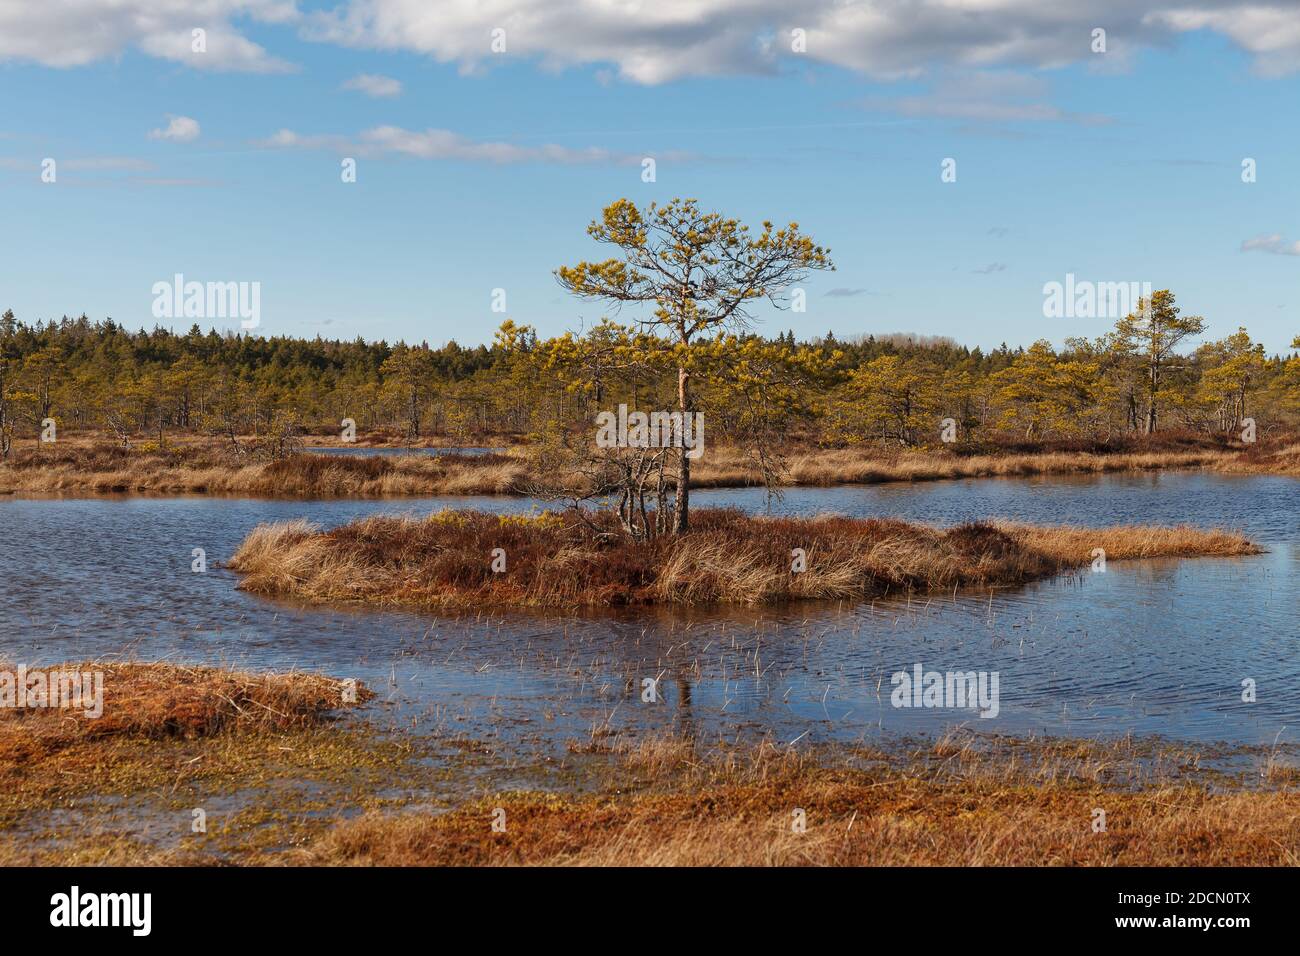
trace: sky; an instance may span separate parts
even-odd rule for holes
[[[260,283],[260,334],[480,344],[508,317],[547,336],[591,326],[607,312],[558,288],[555,268],[607,254],[586,236],[586,224],[618,197],[645,203],[683,196],[749,223],[793,221],[830,250],[837,269],[806,280],[806,311],[756,309],[756,330],[805,337],[915,332],[988,348],[1103,334],[1111,316],[1045,317],[1044,285],[1055,281],[1142,282],[1173,290],[1184,313],[1205,316],[1209,340],[1245,327],[1271,352],[1286,351],[1300,326],[1300,2],[1208,0],[807,0],[512,0],[353,0],[335,5],[275,0],[0,0],[0,305],[27,322],[70,316],[109,317],[133,329],[192,324],[154,317],[154,285],[181,273],[188,281]],[[238,320],[205,318],[201,327],[237,328]],[[344,160],[355,160],[355,182],[344,182]]]

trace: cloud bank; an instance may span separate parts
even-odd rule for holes
[[[371,50],[414,52],[474,73],[500,58],[526,57],[551,70],[594,65],[632,83],[657,84],[688,77],[770,73],[799,60],[840,66],[880,80],[919,76],[936,69],[1047,68],[1083,62],[1103,67],[1197,30],[1217,33],[1251,56],[1256,71],[1274,77],[1300,71],[1300,5],[1291,0],[1017,0],[811,0],[797,7],[784,0],[480,0],[474,4],[411,0],[350,0],[331,10],[304,11],[292,0],[168,0],[0,0],[0,60],[30,61],[53,67],[78,66],[136,51],[201,69],[276,73],[294,68],[244,35],[250,25],[276,24],[310,41]],[[1092,51],[1092,30],[1107,30],[1107,53]],[[192,30],[206,30],[206,53],[193,52]],[[794,30],[803,30],[804,52],[792,50]],[[496,34],[505,52],[492,51]]]

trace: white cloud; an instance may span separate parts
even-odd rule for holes
[[[1279,255],[1300,256],[1300,241],[1286,241],[1279,233],[1270,235],[1262,235],[1243,241],[1241,245],[1241,252],[1256,251]]]
[[[241,34],[230,21],[243,18],[265,23],[293,23],[301,18],[292,0],[103,0],[0,0],[0,62],[8,60],[28,61],[59,68],[81,66],[135,49],[154,57],[170,60],[202,70],[263,73],[284,72],[293,68]],[[193,30],[205,30],[204,50],[196,53]]]
[[[184,116],[174,116],[168,115],[169,123],[165,129],[155,129],[150,131],[148,135],[150,139],[174,142],[192,142],[200,136],[200,124],[192,118]]]
[[[421,0],[353,0],[346,7],[305,15],[305,34],[311,39],[362,48],[419,52],[472,73],[492,63],[523,57],[538,60],[547,69],[586,64],[614,64],[623,78],[648,85],[687,75],[718,75],[773,70],[774,62],[761,54],[759,33],[769,30],[769,18],[783,6],[778,0],[586,0],[488,0],[435,6]],[[505,30],[506,52],[492,53],[492,30]]]
[[[446,130],[434,129],[411,131],[392,126],[382,126],[367,131],[361,135],[364,143],[385,152],[392,152],[425,159],[452,159],[505,164],[527,162],[543,162],[573,164],[620,162],[627,163],[640,162],[641,157],[619,157],[607,150],[596,148],[574,149],[551,144],[533,147],[500,142],[475,141]]]
[[[342,89],[359,91],[376,98],[389,98],[399,96],[403,88],[401,82],[393,78],[375,74],[367,74],[363,73],[356,76],[347,81],[342,85]]]
[[[354,137],[326,134],[303,135],[288,129],[281,129],[270,137],[254,144],[264,148],[281,149],[324,149],[355,156],[404,156],[418,159],[481,162],[496,164],[547,163],[570,165],[589,164],[633,165],[642,162],[641,155],[621,154],[595,147],[577,149],[551,144],[528,146],[498,141],[480,141],[443,129],[409,130],[394,126],[380,126],[365,131]],[[664,158],[682,159],[681,154],[671,154]]]
[[[1204,28],[1222,34],[1256,57],[1256,67],[1273,75],[1300,70],[1300,8],[1291,0],[1029,0],[808,0],[795,10],[787,0],[494,0],[434,7],[423,0],[352,0],[344,7],[304,15],[304,33],[312,39],[369,49],[414,51],[472,72],[500,60],[525,56],[554,69],[584,64],[613,65],[624,80],[653,85],[682,77],[772,72],[783,62],[807,60],[836,64],[881,79],[919,76],[933,68],[1054,67],[1077,62],[1104,69],[1126,60],[1139,48],[1166,44],[1179,34]],[[1107,53],[1092,53],[1092,30],[1101,25],[1107,30]],[[806,54],[791,53],[791,29],[806,30]],[[491,30],[506,30],[506,54],[491,53]]]
[[[87,171],[132,171],[136,172],[151,171],[155,168],[153,163],[133,157],[109,156],[99,157],[71,158],[59,162],[59,169],[64,170]]]
[[[1098,125],[1110,122],[1108,117],[1095,114],[1070,113],[1047,102],[1048,85],[1042,78],[1004,71],[970,71],[966,72],[946,72],[929,93],[895,98],[875,97],[864,102],[866,108],[905,116],[937,118],[983,122],[1028,122],[1059,121]]]
[[[354,141],[342,136],[330,135],[303,135],[288,129],[282,129],[264,140],[256,141],[253,145],[269,149],[329,149],[341,152],[356,152]]]
[[[227,26],[206,27],[205,49],[201,52],[194,51],[193,27],[150,34],[140,39],[137,45],[144,52],[153,56],[174,61],[202,70],[257,73],[277,73],[292,72],[296,67],[268,54],[264,48],[246,38]]]
[[[1295,3],[1276,2],[1272,3],[1209,4],[1192,3],[1173,9],[1153,12],[1148,19],[1179,31],[1207,29],[1226,35],[1255,57],[1256,68],[1264,75],[1279,76],[1300,70],[1300,18]],[[1226,9],[1203,9],[1206,7],[1222,7]]]
[[[1259,72],[1278,76],[1300,70],[1300,5],[1293,0],[963,0],[809,0],[796,6],[785,0],[489,0],[431,3],[426,0],[343,0],[333,9],[300,11],[293,0],[0,0],[0,60],[26,60],[57,67],[76,66],[119,55],[130,49],[202,69],[275,72],[294,68],[239,32],[245,22],[282,24],[315,41],[368,49],[417,52],[473,73],[495,62],[525,58],[551,70],[590,64],[635,83],[656,84],[684,77],[768,73],[798,61],[835,64],[877,78],[915,77],[940,69],[1043,68],[1081,62],[1100,70],[1122,65],[1143,48],[1166,45],[1182,34],[1204,30],[1222,35],[1251,55]],[[206,54],[191,50],[191,31],[198,26],[208,31]],[[1091,32],[1099,25],[1107,30],[1107,53],[1093,53]],[[489,44],[494,28],[506,30],[506,53],[494,55]],[[806,30],[806,53],[791,52],[791,29]]]

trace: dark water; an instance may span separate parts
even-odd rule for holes
[[[504,448],[479,447],[383,447],[336,446],[307,446],[304,450],[308,452],[318,454],[366,457],[393,455],[424,455],[435,456],[453,454],[472,456],[484,455],[502,452]]]
[[[664,610],[556,615],[486,612],[461,616],[308,608],[253,597],[236,590],[237,576],[217,566],[256,524],[305,516],[327,527],[373,512],[421,514],[440,507],[527,511],[531,501],[499,497],[307,502],[201,498],[0,499],[0,660],[31,665],[120,656],[281,669],[295,667],[364,679],[402,712],[429,713],[479,737],[528,738],[560,746],[597,728],[683,728],[714,739],[739,733],[814,740],[938,732],[956,723],[989,733],[1101,736],[1158,733],[1176,739],[1254,744],[1295,743],[1300,716],[1300,482],[1286,478],[1167,474],[1031,480],[1002,479],[791,490],[772,510],[794,514],[894,515],[941,525],[985,517],[1099,526],[1121,523],[1188,524],[1239,529],[1270,550],[1258,557],[1110,563],[1105,573],[1084,572],[1008,591],[840,606],[809,604],[757,611]],[[919,663],[927,670],[997,671],[1000,713],[986,720],[971,710],[894,708],[889,675]],[[768,506],[761,491],[697,491],[696,505]],[[657,677],[660,700],[642,703],[641,681]],[[206,549],[208,572],[191,572],[192,548]],[[1241,702],[1242,680],[1256,681],[1257,702]]]

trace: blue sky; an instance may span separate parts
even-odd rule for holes
[[[583,231],[604,204],[623,196],[642,202],[685,196],[750,222],[794,220],[831,250],[838,269],[808,281],[806,313],[760,311],[760,330],[805,335],[911,331],[989,347],[1104,333],[1110,319],[1044,319],[1043,284],[1066,278],[1172,287],[1185,311],[1205,315],[1213,339],[1244,325],[1272,351],[1285,350],[1300,328],[1300,10],[1293,4],[1127,2],[1071,19],[1073,5],[982,0],[988,16],[972,23],[945,0],[923,0],[905,21],[880,21],[898,6],[863,0],[861,22],[823,3],[809,4],[806,53],[787,52],[792,19],[768,0],[673,4],[671,23],[630,3],[539,3],[429,4],[376,0],[331,9],[273,1],[184,3],[158,23],[108,6],[92,31],[72,0],[33,5],[0,0],[0,206],[4,211],[0,303],[28,321],[80,314],[151,328],[152,285],[182,272],[188,280],[261,282],[263,334],[484,342],[505,316],[490,311],[492,289],[506,289],[509,317],[552,335],[600,319],[600,307],[565,296],[550,274],[559,265],[602,254]],[[189,53],[189,24],[209,26],[209,50]],[[491,24],[506,23],[506,53],[488,51]],[[1107,53],[1090,51],[1090,30],[1110,23]],[[341,182],[340,159],[357,158],[357,183]],[[655,157],[657,182],[642,183],[640,158]],[[941,183],[940,162],[957,160],[957,182]],[[40,182],[43,158],[57,161],[57,182]],[[1241,161],[1256,160],[1257,182],[1241,182]]]

